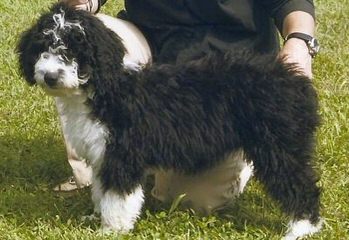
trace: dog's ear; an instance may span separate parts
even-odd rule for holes
[[[95,113],[97,115],[105,120],[105,117],[112,118],[113,107],[114,109],[119,104],[113,104],[120,94],[120,86],[127,79],[123,64],[123,59],[125,55],[126,51],[121,39],[113,32],[104,25],[104,23],[94,16],[88,13],[81,11],[78,11],[74,14],[75,20],[77,16],[84,30],[84,36],[79,35],[80,33],[73,34],[70,36],[72,41],[67,41],[68,47],[76,55],[79,65],[79,69],[84,68],[89,69],[90,73],[88,83],[94,90],[93,100],[90,104],[94,105]],[[83,73],[86,70],[82,69]]]
[[[53,24],[48,15],[49,14],[45,14],[37,21],[39,22],[35,24],[30,28],[21,34],[16,49],[19,59],[19,66],[21,73],[24,77],[27,82],[31,85],[35,84],[34,73],[34,66],[40,55],[43,51],[47,50],[51,43],[52,43],[52,39],[48,38],[47,36],[43,34],[43,27],[48,25]]]
[[[92,72],[89,83],[95,86],[95,94],[99,95],[99,91],[105,91],[102,89],[111,89],[118,84],[118,78],[124,70],[123,60],[126,50],[120,38],[113,32],[109,29],[97,18],[88,13],[81,11],[77,11],[74,16],[80,15],[78,19],[80,21],[83,28],[83,33],[78,29],[72,29],[69,35],[69,39],[67,42],[69,50],[70,48],[74,52],[78,60],[79,66],[89,65]]]
[[[22,74],[27,82],[31,85],[35,84],[34,73],[34,66],[38,58],[43,46],[41,43],[37,41],[38,39],[38,35],[37,26],[35,26],[30,29],[22,34],[19,42],[16,49],[19,56],[19,67],[21,71]]]
[[[85,62],[91,65],[95,71],[94,77],[98,78],[104,74],[111,73],[118,73],[122,67],[123,69],[123,60],[126,50],[120,38],[103,24],[100,20],[91,14],[84,11],[78,10],[74,12],[67,12],[66,16],[68,20],[72,14],[73,21],[79,21],[83,29],[75,28],[71,29],[69,34],[67,35],[69,39],[65,41],[69,49],[72,49],[78,59],[79,64]]]

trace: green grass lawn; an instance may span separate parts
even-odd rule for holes
[[[27,239],[112,239],[116,236],[102,236],[98,234],[99,222],[81,222],[81,216],[90,214],[93,208],[88,190],[81,191],[74,195],[57,195],[51,190],[54,185],[69,176],[71,172],[67,163],[64,147],[53,100],[36,88],[30,88],[24,83],[19,74],[16,55],[14,50],[20,32],[30,26],[37,17],[55,1],[33,0],[29,1],[8,0],[0,2],[0,161],[0,240]],[[322,200],[322,214],[327,222],[320,234],[316,234],[312,239],[349,240],[349,234],[349,81],[349,0],[317,0],[317,35],[322,45],[322,53],[314,60],[314,81],[320,97],[322,125],[318,132],[318,142],[316,160],[316,165],[321,174]],[[288,220],[279,210],[276,204],[270,200],[257,182],[252,181],[243,195],[223,213],[208,217],[200,217],[189,211],[171,211],[149,197],[146,202],[141,219],[137,222],[135,230],[120,238],[128,239],[279,239],[285,231]],[[104,11],[110,14],[115,14],[122,3],[116,4],[116,0],[110,0]]]

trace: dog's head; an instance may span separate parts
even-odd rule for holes
[[[32,85],[37,84],[41,86],[49,94],[57,96],[69,94],[78,94],[83,89],[91,85],[98,85],[102,88],[108,88],[108,79],[100,79],[116,76],[119,69],[123,67],[122,62],[125,52],[123,45],[119,37],[114,33],[105,27],[103,23],[94,16],[84,11],[78,10],[74,10],[65,5],[60,3],[53,6],[49,12],[41,16],[35,25],[23,33],[17,48],[19,55],[19,62],[20,68],[27,82]],[[98,81],[104,81],[104,83],[98,83]]]

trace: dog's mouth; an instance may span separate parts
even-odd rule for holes
[[[57,70],[59,71],[49,71],[39,70],[35,71],[35,73],[34,77],[36,81],[36,83],[45,89],[55,89],[64,88],[64,71],[61,69]]]
[[[80,87],[72,87],[68,88],[63,86],[62,84],[58,84],[53,86],[50,86],[46,84],[40,84],[41,87],[44,91],[47,94],[54,97],[67,97],[72,96],[81,95],[83,91]]]
[[[55,96],[67,96],[76,95],[81,93],[81,84],[88,81],[84,79],[80,79],[77,75],[65,72],[62,68],[57,71],[45,71],[39,70],[35,72],[35,78],[36,82],[48,95]]]

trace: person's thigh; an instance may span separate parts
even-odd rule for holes
[[[240,150],[230,155],[216,166],[204,172],[194,175],[186,175],[170,171],[164,171],[160,170],[155,172],[155,183],[151,194],[157,199],[164,202],[171,202],[179,196],[185,193],[185,197],[183,198],[181,203],[184,208],[191,208],[202,214],[208,214],[223,207],[242,192],[246,184],[252,173],[252,166],[247,164],[244,158],[243,152]]]

